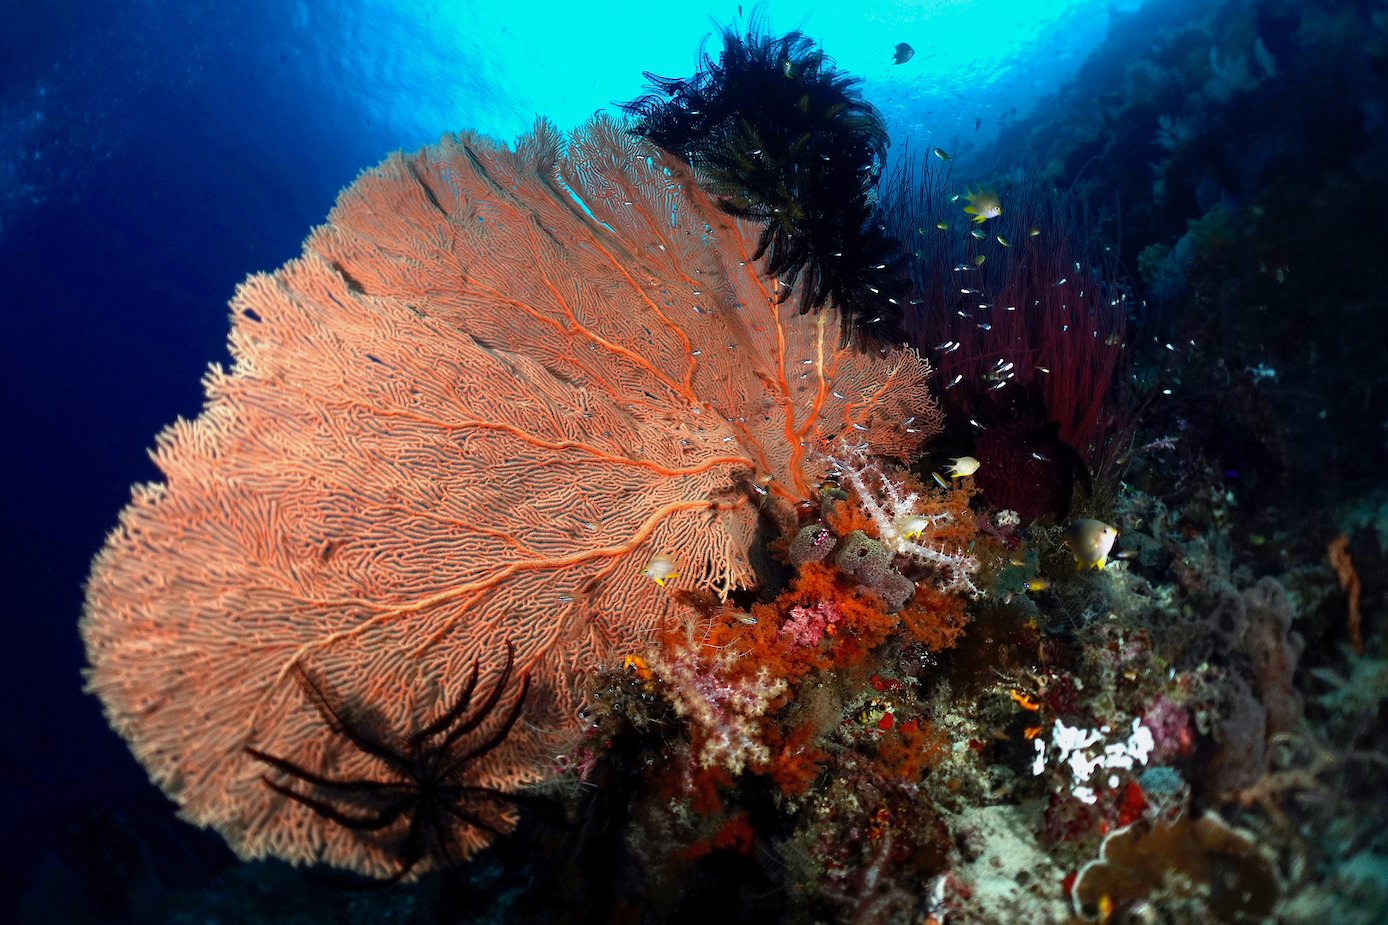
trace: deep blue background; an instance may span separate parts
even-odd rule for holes
[[[6,12],[5,26],[24,38],[0,52],[7,123],[5,207],[0,216],[0,407],[5,425],[0,446],[0,581],[4,635],[0,648],[0,849],[19,863],[0,864],[0,900],[6,910],[79,809],[99,806],[143,821],[169,815],[168,806],[102,718],[96,701],[81,692],[81,649],[76,630],[86,569],[134,483],[158,477],[145,452],[155,434],[178,415],[195,416],[201,407],[200,377],[210,361],[226,359],[227,299],[248,271],[272,269],[297,253],[306,231],[325,216],[338,189],[388,149],[365,124],[357,131],[325,116],[289,59],[293,50],[259,42],[240,49],[214,41],[216,32],[254,37],[284,32],[271,10],[142,11],[139,34],[130,32],[131,13],[91,3],[79,12],[48,4]]]

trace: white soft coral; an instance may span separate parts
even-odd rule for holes
[[[879,462],[868,457],[866,445],[843,442],[838,455],[828,459],[830,473],[852,489],[862,510],[870,516],[878,531],[877,540],[893,554],[932,568],[942,577],[937,585],[941,590],[977,596],[981,593],[973,581],[979,567],[978,560],[943,537],[943,527],[956,524],[956,514],[949,506],[909,490],[904,475],[894,467],[889,471]]]

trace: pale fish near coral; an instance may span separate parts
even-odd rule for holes
[[[1103,569],[1117,536],[1117,530],[1113,526],[1094,519],[1079,519],[1069,523],[1064,530],[1064,541],[1080,569],[1090,568]]]
[[[654,555],[641,574],[663,587],[668,579],[678,577],[678,565],[674,557],[663,553]]]
[[[978,460],[970,456],[963,456],[954,459],[951,465],[947,466],[944,471],[953,478],[972,476],[979,468],[981,464]]]
[[[963,211],[973,216],[972,221],[978,223],[1000,216],[1003,210],[997,192],[993,190],[981,187],[976,191],[969,191],[966,197],[970,204],[965,206]]]

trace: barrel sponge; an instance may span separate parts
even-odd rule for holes
[[[854,578],[881,599],[889,612],[897,612],[908,603],[915,591],[915,584],[892,567],[892,554],[885,546],[862,531],[854,531],[844,538],[834,561],[840,570]]]
[[[837,545],[837,540],[833,532],[823,522],[817,521],[805,525],[797,533],[788,546],[788,555],[792,564],[798,567],[810,562],[821,562],[831,554]]]
[[[840,570],[851,576],[865,586],[874,587],[882,581],[891,567],[891,554],[885,547],[862,531],[854,531],[845,538],[835,560]]]

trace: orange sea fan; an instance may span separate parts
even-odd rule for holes
[[[232,304],[232,369],[208,372],[204,413],[165,430],[153,453],[166,481],[139,486],[93,565],[81,629],[90,663],[86,676],[113,726],[189,821],[217,828],[241,856],[323,861],[379,877],[392,874],[405,821],[365,838],[272,791],[247,746],[335,779],[382,777],[380,759],[341,744],[295,682],[296,666],[309,668],[386,741],[426,726],[457,698],[475,658],[481,662],[480,691],[494,686],[513,642],[516,674],[532,676],[530,695],[507,740],[466,769],[469,783],[507,789],[538,781],[577,734],[583,673],[644,646],[673,614],[670,592],[640,574],[655,554],[674,556],[680,575],[667,584],[719,592],[756,581],[745,560],[759,501],[744,486],[766,479],[774,499],[797,500],[822,473],[822,451],[846,435],[865,438],[874,452],[907,457],[929,433],[901,424],[927,406],[925,361],[909,350],[858,351],[839,344],[837,317],[794,318],[749,260],[759,230],[722,214],[679,164],[600,117],[565,140],[543,121],[512,150],[474,135],[452,135],[414,154],[395,154],[351,185],[296,261],[243,283]],[[455,837],[466,854],[488,839],[459,821]]]

